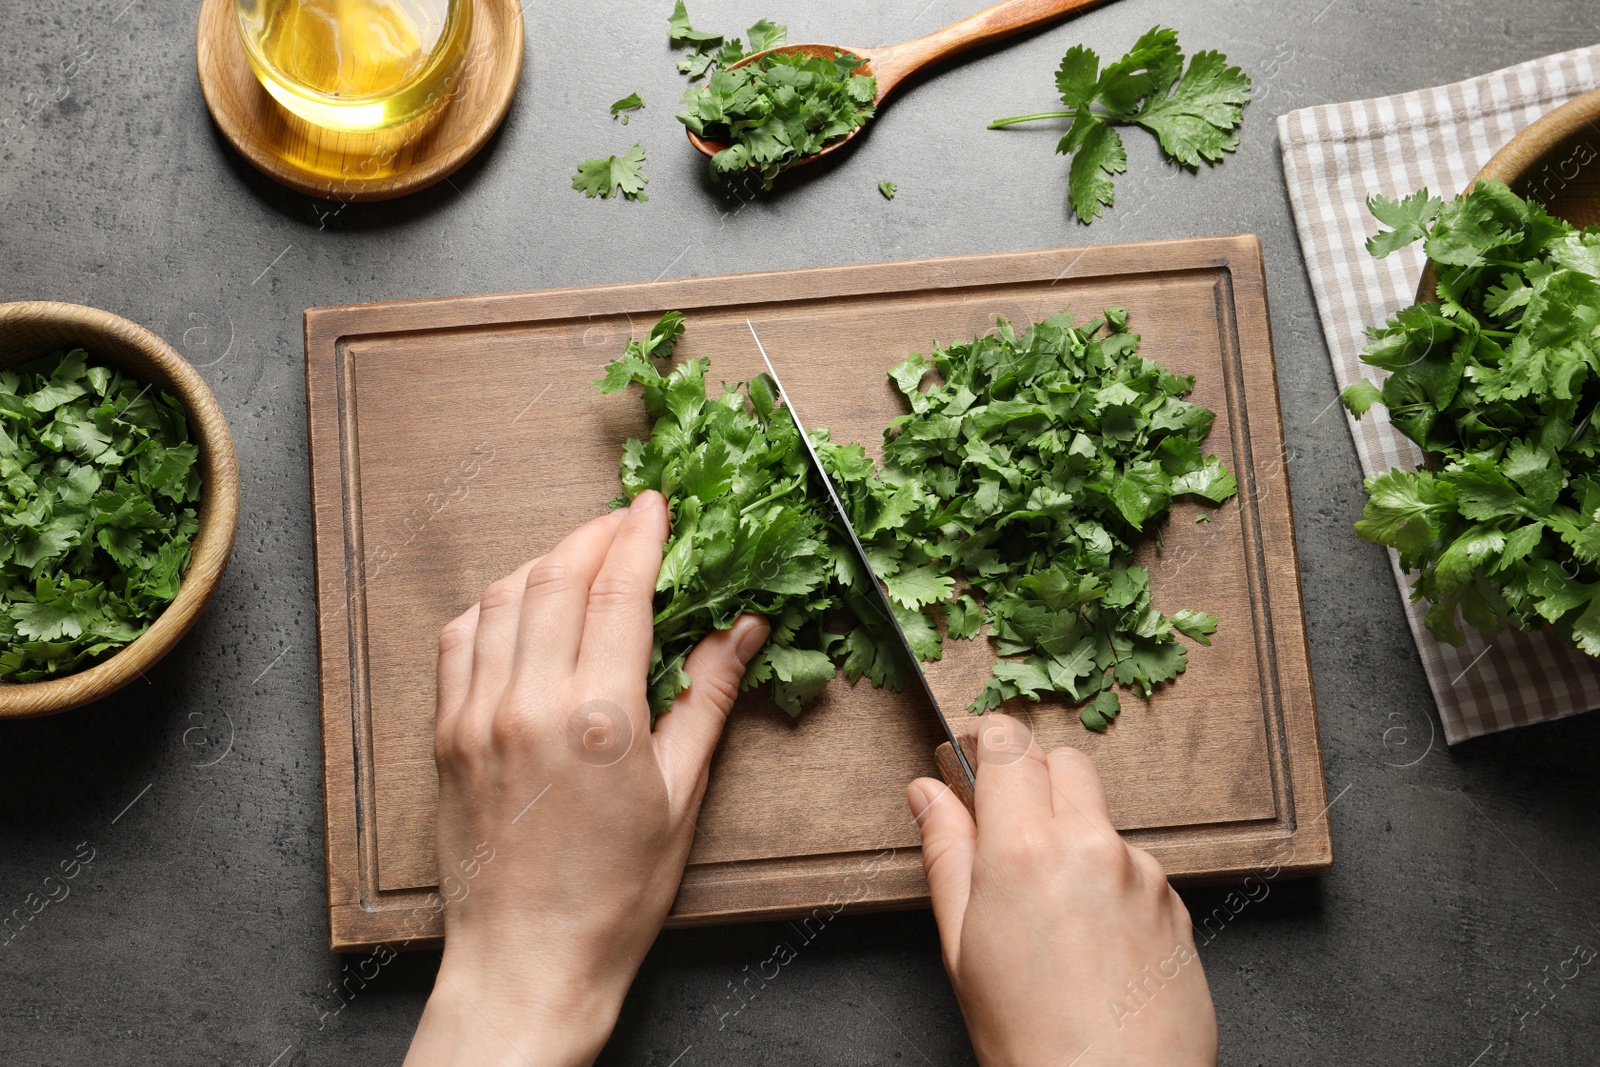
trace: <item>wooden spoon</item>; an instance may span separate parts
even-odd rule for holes
[[[859,48],[822,44],[796,44],[780,46],[749,55],[726,69],[736,69],[773,54],[806,54],[831,59],[839,52],[855,55],[866,61],[857,73],[877,77],[877,91],[873,104],[877,108],[906,78],[922,69],[989,42],[1000,40],[1105,0],[1007,0],[949,26],[906,43],[875,48]],[[865,129],[864,125],[828,145],[819,152],[788,163],[784,169],[812,162],[841,148]],[[687,136],[696,149],[710,157],[729,147],[727,143],[704,139],[690,129]]]

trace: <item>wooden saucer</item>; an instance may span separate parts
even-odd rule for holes
[[[515,0],[475,0],[466,58],[443,108],[400,126],[374,132],[348,133],[321,129],[286,111],[263,88],[247,61],[237,29],[233,0],[203,0],[197,30],[197,63],[200,82],[210,112],[227,140],[256,168],[283,185],[310,196],[344,202],[380,201],[413,193],[444,179],[475,154],[503,120],[518,85],[524,50],[523,10]]]

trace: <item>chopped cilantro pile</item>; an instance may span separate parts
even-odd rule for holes
[[[651,360],[669,358],[684,327],[681,314],[664,315],[643,341],[630,340],[623,358],[608,364],[596,385],[605,394],[639,384],[653,427],[649,439],[628,441],[621,460],[622,506],[647,488],[662,492],[669,499],[672,527],[657,588],[654,645],[649,676],[650,706],[659,714],[690,684],[683,662],[700,639],[715,629],[727,629],[745,611],[763,614],[773,626],[769,641],[745,669],[746,690],[769,682],[775,702],[793,716],[844,667],[853,682],[865,673],[875,685],[905,686],[905,671],[892,655],[878,656],[876,641],[850,617],[875,618],[864,581],[812,481],[809,462],[787,409],[775,405],[775,389],[765,376],[712,397],[706,387],[707,360],[686,360],[663,376]]]
[[[990,130],[1044,119],[1072,119],[1072,126],[1058,144],[1057,153],[1073,156],[1069,174],[1069,200],[1080,221],[1088,224],[1114,202],[1113,176],[1126,171],[1126,152],[1116,125],[1140,125],[1156,135],[1163,153],[1183,167],[1197,168],[1202,158],[1210,165],[1238,148],[1242,108],[1250,101],[1252,82],[1238,67],[1230,67],[1220,51],[1201,51],[1191,58],[1186,72],[1176,30],[1156,26],[1143,35],[1127,55],[1101,69],[1098,54],[1082,45],[1067,51],[1055,79],[1065,110],[1006,118],[991,122]]]
[[[1390,229],[1373,236],[1367,247],[1379,259],[1420,239],[1438,274],[1437,299],[1411,306],[1370,331],[1363,362],[1391,373],[1381,383],[1360,380],[1341,394],[1346,406],[1360,418],[1377,402],[1386,405],[1391,423],[1429,456],[1424,469],[1389,471],[1366,480],[1369,501],[1356,529],[1363,538],[1398,550],[1403,567],[1414,572],[1413,598],[1428,601],[1427,626],[1441,641],[1463,643],[1458,617],[1488,635],[1506,623],[1529,632],[1549,625],[1559,637],[1592,656],[1600,656],[1600,434],[1595,424],[1600,382],[1600,229],[1578,229],[1489,180],[1448,204],[1422,191],[1398,201],[1374,196],[1368,206]]]
[[[198,525],[194,504],[201,498],[197,447],[189,441],[184,409],[174,397],[151,390],[111,369],[90,364],[86,351],[78,349],[0,372],[0,640],[0,679],[21,684],[71,672],[129,644],[142,634],[177,594]]]
[[[883,466],[876,467],[859,444],[834,444],[823,429],[811,433],[917,656],[932,661],[942,654],[941,622],[951,637],[971,638],[987,623],[1001,657],[972,710],[987,711],[1009,699],[1059,693],[1084,706],[1080,718],[1091,729],[1104,730],[1120,709],[1116,683],[1147,694],[1187,666],[1179,633],[1208,645],[1217,620],[1188,609],[1167,617],[1151,606],[1148,572],[1130,562],[1134,548],[1166,519],[1172,500],[1185,494],[1220,504],[1235,492],[1235,480],[1216,457],[1201,454],[1215,414],[1184,399],[1194,384],[1139,356],[1123,311],[1077,328],[1065,312],[1018,336],[1003,320],[993,335],[914,356],[890,373],[911,409],[886,429]],[[910,678],[841,530],[834,528],[791,418],[765,376],[713,399],[706,391],[707,360],[687,360],[663,377],[651,360],[669,356],[684,326],[673,312],[608,368],[597,384],[606,393],[640,383],[654,426],[649,440],[628,442],[622,460],[623,502],[651,487],[671,501],[673,524],[657,593],[651,697],[658,712],[689,683],[681,664],[699,638],[751,610],[773,621],[773,639],[747,670],[746,687],[771,681],[777,703],[795,715],[837,671],[899,690]],[[921,386],[932,371],[940,380],[925,392]]]
[[[1235,479],[1216,456],[1201,453],[1215,413],[1185,400],[1194,379],[1174,375],[1137,353],[1139,337],[1127,330],[1126,310],[1115,309],[1080,327],[1063,311],[1018,336],[1003,319],[994,334],[908,358],[890,374],[911,409],[885,431],[882,468],[875,470],[860,445],[827,445],[821,450],[847,501],[873,564],[897,604],[922,611],[927,625],[911,633],[919,656],[928,661],[941,655],[937,621],[945,619],[950,637],[971,638],[986,624],[1001,657],[970,710],[984,712],[1018,696],[1035,701],[1052,692],[1086,705],[1079,716],[1089,729],[1104,730],[1121,708],[1113,685],[1129,686],[1146,696],[1187,667],[1179,633],[1207,645],[1218,621],[1202,611],[1181,610],[1167,617],[1151,605],[1148,571],[1132,562],[1133,550],[1167,518],[1172,500],[1186,495],[1219,504],[1236,493]]]
[[[857,72],[866,61],[852,54],[837,51],[830,57],[802,54],[773,54],[738,69],[729,69],[742,58],[786,43],[787,27],[762,20],[747,30],[750,42],[747,52],[738,38],[726,41],[721,36],[692,30],[683,2],[679,0],[670,24],[669,39],[674,45],[692,45],[695,53],[680,62],[680,69],[694,80],[710,73],[704,85],[691,88],[684,97],[678,120],[704,139],[729,145],[711,159],[712,175],[724,178],[747,171],[757,172],[769,190],[781,170],[855,131],[875,116],[876,78]]]

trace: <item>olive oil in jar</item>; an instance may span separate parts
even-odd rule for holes
[[[463,63],[469,36],[472,0],[234,0],[245,54],[263,86],[283,107],[316,126],[339,131],[369,131],[392,127],[423,115],[447,99]]]

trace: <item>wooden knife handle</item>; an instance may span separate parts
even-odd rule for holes
[[[938,747],[935,754],[936,765],[942,778],[970,812],[975,812],[973,786],[949,742],[945,742]]]

